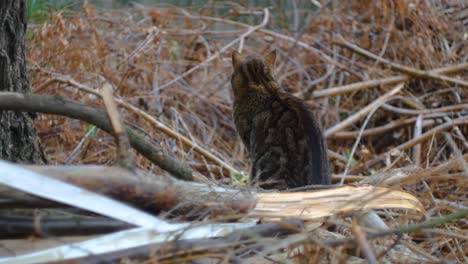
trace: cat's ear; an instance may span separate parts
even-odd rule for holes
[[[233,67],[234,69],[239,67],[241,63],[241,60],[240,53],[235,50],[232,53],[232,61]]]
[[[273,70],[275,67],[276,59],[277,55],[276,50],[272,50],[265,58],[265,62],[268,67]]]

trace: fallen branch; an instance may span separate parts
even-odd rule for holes
[[[392,235],[396,235],[400,236],[410,232],[414,232],[434,227],[438,226],[454,221],[465,218],[468,214],[468,210],[460,210],[456,212],[448,215],[421,223],[410,225],[378,232],[367,234],[366,239],[370,240],[378,238]],[[339,246],[346,244],[352,244],[356,243],[356,240],[352,238],[348,239],[344,239],[326,242],[324,244],[328,246],[334,247]]]
[[[131,225],[115,220],[101,217],[80,216],[66,217],[34,216],[35,217],[20,215],[0,215],[0,237],[1,239],[24,238],[34,236],[44,237],[59,236],[94,235],[108,233],[125,229],[130,228]]]
[[[405,208],[425,212],[422,204],[412,195],[402,191],[379,187],[367,186],[346,186],[308,192],[258,192],[254,189],[246,188],[241,189],[237,188],[216,186],[179,180],[165,175],[148,175],[143,172],[138,171],[134,173],[119,167],[87,166],[21,166],[37,173],[45,175],[79,186],[83,188],[127,203],[141,209],[155,213],[168,212],[172,215],[193,218],[200,217],[237,218],[241,215],[245,215],[249,218],[277,219],[282,218],[298,218],[306,220],[312,220],[341,213],[365,209],[394,208]],[[9,188],[0,186],[0,192],[1,196],[15,199],[19,202],[24,201],[31,205],[37,198],[27,195],[20,195]]]
[[[247,213],[256,205],[255,195],[251,191],[209,185],[175,179],[166,175],[147,175],[140,171],[134,173],[120,167],[86,166],[42,166],[28,165],[23,167],[33,171],[86,189],[112,198],[116,200],[123,201],[136,207],[154,213],[171,212],[175,215],[182,215],[189,218],[212,215],[213,216],[227,216]],[[44,204],[38,198],[28,195],[18,195],[18,192],[0,185],[0,192],[3,197],[11,197],[21,199],[31,205],[35,203]]]
[[[420,143],[428,139],[441,132],[449,129],[456,126],[468,125],[468,116],[463,116],[456,119],[451,120],[451,122],[447,122],[435,127],[424,133],[419,137],[410,140],[394,148],[395,149],[401,151],[407,150],[415,145]],[[351,169],[349,173],[353,174],[356,173],[363,168],[368,168],[380,162],[385,159],[388,154],[387,152],[381,154],[369,161],[364,164],[360,164]]]
[[[109,133],[112,133],[112,127],[105,112],[58,96],[49,96],[33,94],[26,94],[18,93],[4,92],[0,94],[0,110],[9,110],[25,112],[39,112],[52,114],[56,114],[85,121],[98,127]],[[126,130],[128,134],[132,147],[151,161],[174,176],[186,180],[192,180],[192,172],[190,168],[176,159],[168,155],[160,148],[150,143],[152,139],[141,132],[126,126]]]
[[[405,85],[401,83],[396,86],[390,91],[383,95],[378,98],[371,103],[364,107],[360,110],[332,127],[325,130],[324,135],[327,138],[331,137],[334,134],[350,126],[358,121],[365,116],[375,108],[380,106],[393,96],[399,92]]]
[[[375,136],[397,128],[402,126],[406,126],[412,124],[416,121],[417,117],[414,117],[406,119],[391,121],[385,125],[364,130],[362,133],[361,137]],[[343,131],[330,135],[329,139],[330,138],[341,139],[355,139],[359,135],[360,131]],[[434,120],[426,120],[423,122],[423,126],[426,126],[434,124]]]
[[[378,86],[385,85],[389,85],[407,81],[411,78],[407,75],[400,75],[379,79],[366,81],[345,85],[322,90],[317,90],[312,93],[313,98],[317,98],[349,93],[366,89]],[[442,74],[445,74],[454,72],[464,70],[468,68],[468,63],[465,63],[456,65],[440,68],[432,70],[431,72]]]
[[[384,58],[378,56],[368,51],[361,48],[346,40],[342,36],[337,36],[333,43],[349,49],[353,51],[358,54],[385,64],[389,66],[391,69],[396,70],[414,77],[420,77],[438,80],[449,83],[453,85],[458,85],[468,87],[468,82],[460,79],[452,78],[447,76],[441,75],[433,71],[425,71],[394,63]],[[468,69],[468,65],[465,63],[465,69]]]
[[[382,107],[390,111],[392,111],[400,114],[413,115],[425,115],[438,113],[449,112],[460,110],[467,110],[468,108],[468,104],[458,104],[450,105],[438,108],[426,109],[418,109],[420,110],[408,109],[400,108],[387,104],[383,104]]]

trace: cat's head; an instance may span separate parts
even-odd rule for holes
[[[251,55],[244,57],[236,51],[233,51],[232,56],[233,73],[232,75],[231,82],[234,94],[236,96],[244,95],[254,91],[264,91],[273,89],[277,89],[276,81],[275,81],[273,73],[276,59],[276,51],[271,52],[263,58],[261,58],[255,55]]]

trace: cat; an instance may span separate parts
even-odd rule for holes
[[[273,72],[276,59],[276,52],[271,52],[263,60],[253,55],[244,58],[235,50],[232,54],[233,73],[231,79],[231,83],[233,95],[233,117],[236,128],[249,154],[252,164],[250,183],[265,189],[276,189],[280,190],[299,187],[314,184],[331,184],[327,153],[327,148],[321,131],[314,117],[311,107],[300,99],[290,94],[280,87],[274,77]]]

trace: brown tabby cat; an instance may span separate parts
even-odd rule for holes
[[[232,54],[233,70],[231,82],[234,97],[233,110],[234,122],[253,163],[250,179],[251,183],[266,189],[282,189],[298,187],[313,184],[330,184],[330,178],[326,146],[320,129],[316,122],[311,108],[303,101],[280,88],[273,75],[273,70],[276,58],[276,53],[272,52],[263,60],[254,56],[249,56],[244,59],[235,50]]]

